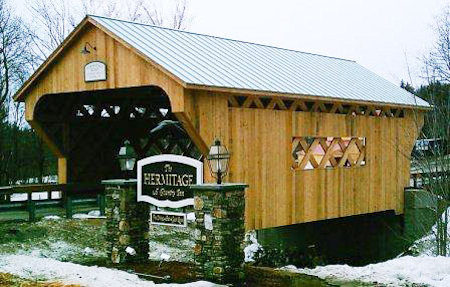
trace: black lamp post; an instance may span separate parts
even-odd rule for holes
[[[128,140],[124,141],[124,146],[121,147],[119,151],[118,157],[120,165],[120,168],[122,172],[127,173],[127,176],[129,176],[131,171],[135,170],[134,169],[135,164],[136,160],[136,156],[133,148]]]
[[[221,144],[220,140],[216,139],[214,143],[210,148],[209,153],[207,157],[208,163],[213,177],[217,179],[217,184],[221,184],[223,178],[227,175],[228,171],[228,165],[230,154],[225,146]]]

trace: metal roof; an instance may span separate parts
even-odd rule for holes
[[[97,16],[89,16],[102,26],[157,63],[187,84],[261,91],[291,94],[306,95],[348,100],[368,101],[372,102],[429,107],[428,103],[403,89],[379,76],[353,61],[268,46],[165,28]]]

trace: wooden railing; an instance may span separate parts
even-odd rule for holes
[[[40,207],[59,207],[64,208],[66,218],[72,218],[74,207],[79,204],[94,204],[98,206],[101,215],[104,215],[105,211],[105,206],[104,187],[100,184],[88,184],[73,183],[69,184],[37,184],[10,186],[0,187],[0,212],[11,211],[28,211],[28,221],[36,221],[36,210]],[[27,201],[11,201],[11,194],[27,194]],[[41,200],[33,200],[33,194],[41,193],[43,192],[47,192],[47,199]],[[61,198],[52,198],[52,192],[61,192]]]

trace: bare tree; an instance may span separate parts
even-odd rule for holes
[[[450,83],[450,6],[447,6],[442,14],[438,19],[435,25],[436,40],[434,44],[432,49],[428,55],[424,57],[425,76],[433,82],[438,81]]]
[[[188,14],[187,4],[186,0],[173,0],[169,2],[174,6],[170,8],[170,12],[165,13],[163,5],[160,5],[162,1],[148,0],[109,1],[107,0],[80,0],[78,5],[69,0],[29,0],[31,14],[33,21],[30,25],[35,37],[34,49],[36,54],[42,61],[60,44],[82,19],[87,14],[93,14],[101,16],[112,17],[132,21],[178,29],[185,29],[189,22],[190,18]]]
[[[33,61],[33,56],[29,53],[28,48],[31,42],[31,38],[27,30],[24,26],[21,20],[13,15],[5,0],[0,0],[0,105],[5,105],[9,100],[13,89],[22,83],[26,76],[27,76]],[[7,104],[5,108],[10,108]]]
[[[432,207],[435,218],[436,226],[432,229],[435,239],[435,244],[434,249],[437,255],[447,256],[448,252],[449,237],[448,228],[450,193],[450,149],[449,145],[450,135],[450,84],[431,83],[426,86],[421,87],[417,92],[417,94],[428,100],[433,105],[433,109],[425,115],[425,124],[422,130],[421,139],[415,151],[412,163],[412,169],[422,177],[417,180],[428,193],[433,196],[436,205]],[[441,97],[446,94],[446,98]]]
[[[436,239],[436,251],[437,255],[447,256],[449,252],[448,247],[449,243],[448,222],[450,214],[449,208],[450,198],[450,80],[450,7],[449,5],[438,19],[435,27],[436,35],[436,39],[432,49],[428,55],[424,57],[424,76],[428,81],[428,85],[419,88],[416,94],[427,100],[432,106],[432,110],[427,113],[425,117],[425,123],[422,131],[421,138],[428,140],[422,142],[429,146],[425,149],[416,150],[412,166],[422,175],[421,180],[424,188],[437,199],[437,204],[433,213],[436,214],[436,227],[433,231]]]
[[[4,184],[16,180],[18,162],[18,136],[17,129],[20,128],[22,120],[22,108],[19,104],[13,103],[11,98],[14,91],[22,84],[29,74],[32,69],[32,65],[35,59],[29,48],[32,38],[27,29],[20,18],[16,17],[7,4],[5,0],[0,0],[0,124],[1,128],[0,137],[0,182]]]

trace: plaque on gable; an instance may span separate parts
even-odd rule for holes
[[[98,61],[94,61],[85,65],[84,72],[84,77],[86,82],[103,81],[107,80],[106,64],[102,62]]]
[[[138,183],[137,194],[137,201],[144,201],[159,207],[179,208],[188,206],[194,204],[193,192],[188,188],[191,185],[203,183],[203,164],[199,161],[188,157],[168,154],[148,157],[137,162]]]

